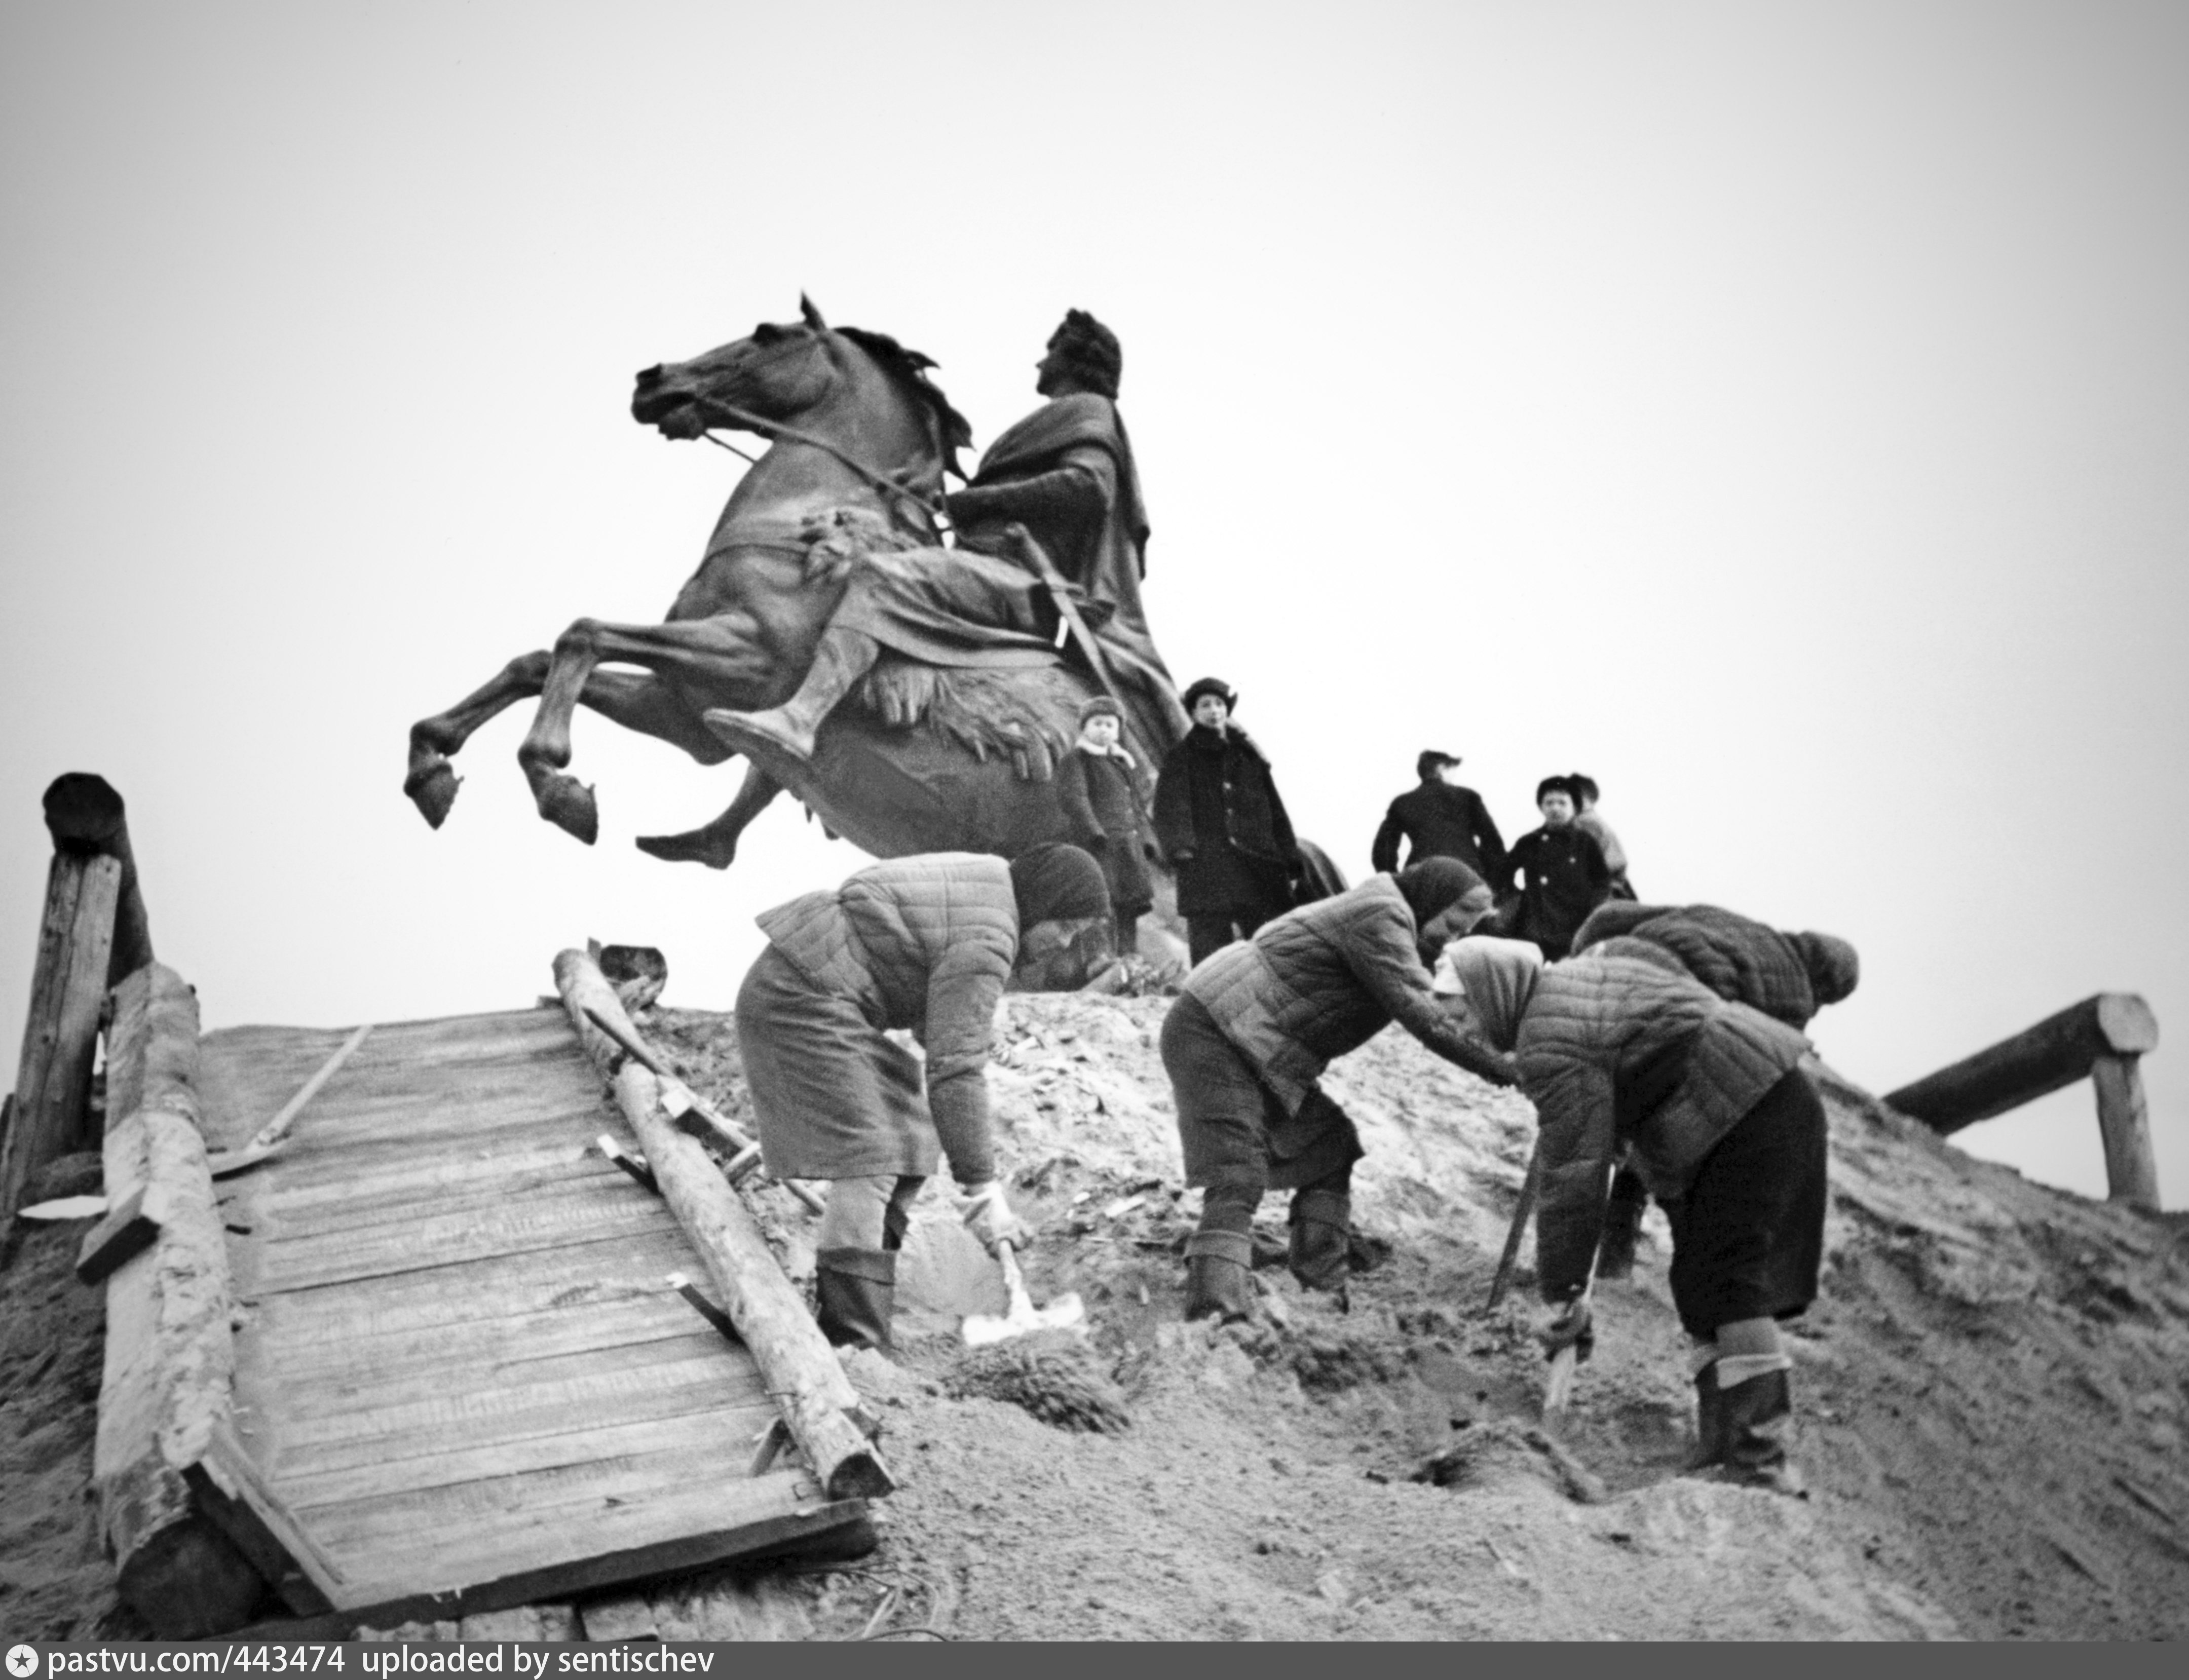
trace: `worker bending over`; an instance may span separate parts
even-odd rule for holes
[[[996,1004],[1015,970],[1038,962],[1044,989],[1073,989],[1110,963],[1110,908],[1099,865],[1074,847],[1044,846],[1009,865],[993,856],[943,852],[882,862],[853,874],[838,889],[806,893],[757,918],[770,942],[746,975],[735,1005],[740,1045],[765,1164],[778,1178],[832,1180],[817,1241],[817,1318],[832,1342],[889,1346],[897,1261],[913,1198],[942,1154],[949,1158],[964,1225],[989,1249],[1027,1237],[998,1182],[986,1075]],[[885,1034],[908,1028],[925,1050],[925,1063]]]
[[[1783,932],[1736,913],[1705,904],[1670,908],[1612,899],[1597,908],[1575,936],[1574,952],[1607,947],[1645,958],[1687,973],[1723,998],[1746,1004],[1802,1031],[1822,1007],[1841,1001],[1853,992],[1860,976],[1858,953],[1848,941],[1819,932]],[[1648,1191],[1638,1172],[1622,1164],[1613,1180],[1595,1274],[1600,1278],[1623,1278],[1631,1273]]]
[[[1688,1468],[1719,1467],[1734,1480],[1799,1493],[1785,1444],[1792,1423],[1789,1369],[1777,1322],[1802,1312],[1817,1294],[1825,1205],[1826,1129],[1821,1103],[1799,1063],[1808,1045],[1799,1032],[1648,958],[1600,947],[1546,969],[1532,944],[1477,936],[1447,947],[1465,1003],[1455,1011],[1492,1044],[1515,1051],[1520,1087],[1539,1112],[1537,1271],[1542,1299],[1558,1309],[1543,1336],[1553,1350],[1573,1343],[1584,1359],[1593,1344],[1587,1287],[1602,1231],[1611,1164],[1623,1144],[1668,1212],[1675,1246],[1669,1279],[1675,1307],[1690,1338],[1699,1412],[1699,1448]]]
[[[1445,914],[1468,898],[1472,918],[1489,909],[1479,876],[1454,860],[1435,858],[1287,914],[1262,926],[1247,940],[1225,946],[1193,970],[1161,1029],[1160,1049],[1174,1091],[1187,1185],[1205,1189],[1202,1214],[1187,1245],[1186,1317],[1251,1315],[1251,1220],[1267,1188],[1291,1188],[1290,1269],[1304,1287],[1343,1293],[1349,1260],[1351,1168],[1362,1151],[1351,1121],[1317,1083],[1327,1062],[1357,1048],[1394,1020],[1441,1057],[1502,1084],[1513,1083],[1509,1066],[1456,1029],[1433,992],[1422,946],[1428,928],[1433,954],[1454,922]]]

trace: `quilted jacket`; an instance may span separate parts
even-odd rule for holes
[[[771,942],[817,987],[857,1000],[866,1020],[879,1031],[908,1028],[925,1049],[928,1090],[959,1076],[981,1073],[987,1059],[995,1009],[1011,971],[1018,943],[1017,912],[1008,866],[994,856],[936,852],[882,862],[851,875],[837,891],[810,892],[764,913],[756,919]]]
[[[1746,1004],[1796,1028],[1805,1027],[1819,1010],[1820,1003],[1796,938],[1730,910],[1705,904],[1672,908],[1613,901],[1598,908],[1575,936],[1576,953],[1621,939],[1622,951],[1636,941],[1669,953],[1688,972],[1722,998]]]
[[[1541,1174],[1538,1213],[1538,1276],[1546,1301],[1567,1301],[1581,1290],[1592,1270],[1614,1157],[1622,1140],[1633,1143],[1632,1160],[1660,1201],[1682,1196],[1706,1154],[1807,1052],[1802,1034],[1743,1004],[1724,1001],[1695,979],[1641,956],[1598,948],[1544,970],[1520,1024],[1515,1049],[1521,1088],[1538,1110]]]
[[[1437,1055],[1500,1083],[1512,1082],[1502,1060],[1454,1028],[1431,989],[1431,976],[1418,956],[1414,918],[1392,876],[1381,874],[1357,887],[1289,913],[1264,925],[1251,940],[1226,946],[1193,970],[1184,987],[1207,1007],[1228,1039],[1242,1050],[1288,1111],[1295,1113],[1329,1061],[1357,1048],[1394,1020]]]

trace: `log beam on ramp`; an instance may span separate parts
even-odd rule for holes
[[[1982,1051],[1886,1095],[1883,1102],[1947,1135],[2088,1078],[2094,1082],[2111,1199],[2156,1212],[2159,1207],[2157,1174],[2140,1073],[2140,1057],[2158,1046],[2156,1017],[2142,997],[2127,993],[2094,995]]]
[[[574,1029],[608,1079],[670,1208],[697,1251],[738,1333],[758,1361],[790,1433],[832,1498],[874,1498],[891,1493],[897,1484],[868,1434],[863,1405],[797,1292],[793,1289],[739,1196],[698,1141],[679,1131],[660,1104],[659,1080],[589,1018],[597,1015],[629,1042],[642,1043],[597,964],[585,952],[571,949],[555,959],[556,981]]]

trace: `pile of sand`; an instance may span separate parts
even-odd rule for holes
[[[597,1638],[721,1627],[761,1637],[1397,1638],[1847,1638],[2162,1636],[2187,1633],[2189,1221],[2086,1202],[1966,1157],[1825,1075],[1835,1146],[1825,1295],[1793,1342],[1807,1502],[1678,1478],[1690,1401],[1654,1213],[1632,1281],[1600,1288],[1601,1339],[1558,1437],[1541,1433],[1529,1276],[1496,1313],[1482,1304],[1533,1136],[1530,1110],[1389,1033],[1333,1069],[1332,1089],[1359,1123],[1369,1152],[1356,1180],[1361,1259],[1348,1314],[1264,1269],[1259,1321],[1220,1331],[1180,1322],[1181,1243],[1193,1220],[1155,1043],[1161,998],[1011,996],[990,1073],[1013,1200],[1043,1234],[1024,1261],[1037,1300],[1074,1288],[1089,1306],[1088,1349],[1044,1377],[1042,1349],[1002,1360],[962,1348],[958,1318],[1004,1306],[994,1266],[956,1224],[940,1185],[923,1195],[901,1271],[900,1354],[846,1360],[887,1423],[884,1445],[906,1485],[882,1507],[884,1546],[864,1563],[773,1577],[692,1579],[536,1615],[541,1631]],[[20,1636],[124,1632],[91,1541],[85,1498],[98,1315],[65,1276],[66,1240],[23,1242],[6,1274],[0,1403],[0,1613]],[[732,1022],[702,1012],[654,1011],[644,1025],[694,1087],[735,1115],[745,1108]],[[782,1190],[753,1198],[792,1275],[811,1275],[812,1220]],[[1261,1249],[1281,1250],[1283,1199],[1270,1198]],[[1091,1394],[1089,1421],[1044,1400]]]

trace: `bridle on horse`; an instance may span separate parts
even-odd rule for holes
[[[932,501],[910,488],[880,473],[828,438],[764,417],[705,393],[692,393],[686,400],[722,415],[738,427],[777,441],[789,441],[815,448],[833,456],[872,488],[913,504],[942,528],[947,521],[947,509],[939,492]],[[939,421],[930,414],[930,438],[940,453]],[[724,443],[724,447],[749,461],[753,459]]]

